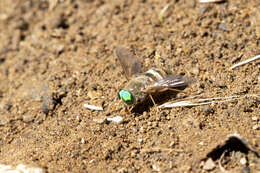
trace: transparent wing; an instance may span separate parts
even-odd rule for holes
[[[135,55],[126,48],[118,46],[115,50],[115,56],[118,58],[121,65],[125,74],[128,79],[135,74],[140,73],[142,66],[142,64]]]
[[[185,76],[177,75],[167,75],[166,77],[156,82],[151,85],[147,86],[144,92],[148,93],[161,92],[168,90],[174,90],[179,91],[177,90],[182,90],[187,87],[190,83],[195,82],[195,79],[186,77]]]

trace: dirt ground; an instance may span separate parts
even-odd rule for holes
[[[210,3],[204,4],[194,0],[146,0],[4,0],[0,4],[0,164],[16,165],[21,163],[41,167],[47,172],[221,172],[227,171],[248,173],[260,172],[260,158],[257,154],[260,150],[260,65],[258,60],[231,70],[232,65],[246,59],[260,54],[260,1],[230,0],[223,3]],[[176,96],[164,101],[171,101],[194,97],[205,98],[235,96],[246,96],[232,101],[207,105],[166,109],[159,109],[152,105],[140,112],[130,112],[118,98],[117,93],[127,82],[120,65],[113,52],[118,44],[127,47],[143,60],[146,67],[165,67],[174,73],[194,77],[197,81]],[[225,137],[235,133],[239,134],[254,150],[248,149],[237,140],[229,145]],[[102,106],[104,111],[88,110],[83,104]],[[124,120],[119,123],[105,121],[106,117],[114,117],[121,116]],[[167,10],[161,14],[162,9],[168,6]]]

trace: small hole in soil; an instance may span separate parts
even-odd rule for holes
[[[44,32],[46,30],[46,26],[44,25],[42,25],[41,28]]]
[[[26,36],[23,34],[20,35],[20,40],[23,41],[25,40]]]
[[[60,22],[57,27],[58,28],[66,29],[69,28],[69,25],[67,24],[67,20],[63,18],[60,20]]]

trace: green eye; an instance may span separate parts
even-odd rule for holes
[[[130,105],[134,103],[134,99],[133,95],[129,92],[125,90],[120,90],[118,94],[119,98],[121,98],[126,104]]]

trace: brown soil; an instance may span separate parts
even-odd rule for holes
[[[117,97],[118,90],[123,87],[126,81],[121,68],[113,53],[116,46],[121,45],[128,47],[144,60],[146,67],[158,66],[167,68],[178,74],[183,74],[196,78],[197,82],[193,84],[171,100],[194,96],[207,97],[260,94],[260,65],[258,60],[229,71],[229,67],[238,62],[260,54],[260,1],[230,0],[223,3],[202,4],[194,0],[157,1],[135,0],[118,1],[114,0],[12,0],[1,0],[0,5],[0,155],[0,163],[16,165],[20,163],[36,165],[44,168],[49,172],[206,172],[205,163],[212,151],[225,140],[227,135],[237,133],[247,140],[252,147],[260,152],[260,97],[245,97],[234,101],[203,106],[185,107],[162,110],[157,110],[156,106],[151,106],[142,112],[129,112]],[[216,165],[211,172],[220,172],[219,159],[224,169],[236,172],[260,172],[260,158],[252,152],[246,152],[231,147],[224,152],[224,158],[212,157]],[[123,116],[123,122],[119,123],[94,121],[99,118],[119,116]],[[92,105],[102,105],[104,111],[92,111],[83,107],[84,103]],[[163,16],[163,21],[159,21],[160,11],[168,4],[170,4]],[[247,164],[240,164],[242,158],[246,158]]]

